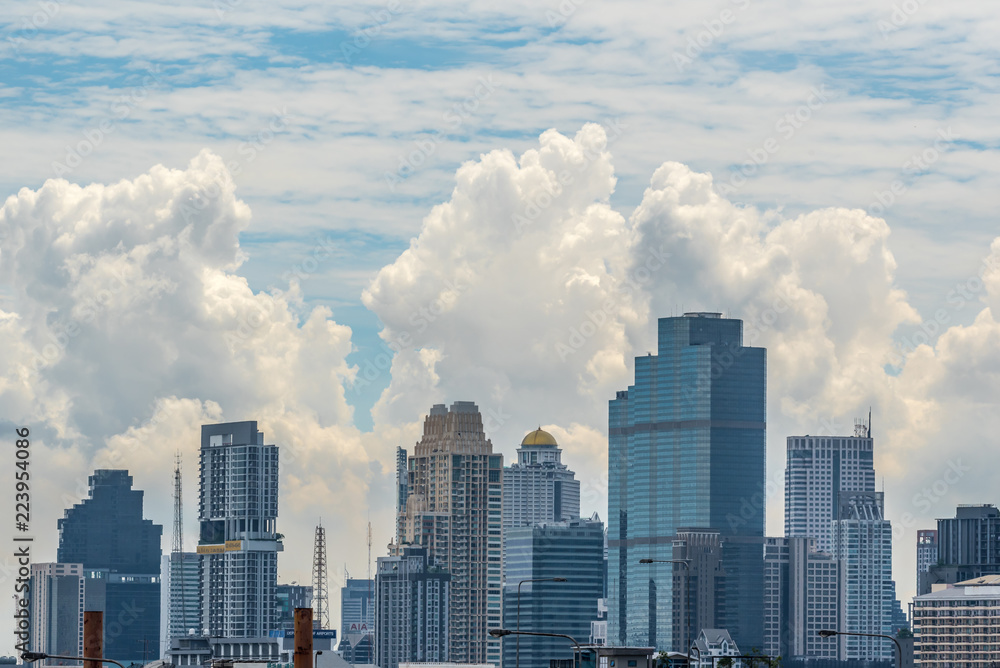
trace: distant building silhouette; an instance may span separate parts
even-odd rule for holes
[[[161,635],[165,648],[170,646],[170,640],[188,635],[193,630],[196,634],[201,633],[200,584],[199,576],[200,560],[198,553],[188,552],[174,552],[163,556],[161,564]]]
[[[275,628],[287,632],[294,632],[294,609],[299,608],[313,608],[313,587],[308,585],[286,584],[277,584],[275,597],[276,613]]]
[[[353,665],[365,665],[374,663],[374,648],[373,644],[374,624],[374,600],[375,580],[347,578],[341,590],[341,639],[338,650],[347,662]]]
[[[58,520],[59,537],[58,560],[60,564],[82,564],[85,579],[85,610],[104,611],[104,656],[125,663],[160,658],[160,568],[162,527],[143,517],[143,491],[132,489],[133,480],[126,470],[97,470],[89,478],[89,497],[66,511],[63,518]]]
[[[917,594],[922,595],[931,591],[929,576],[930,569],[938,564],[938,530],[918,530],[917,535]]]
[[[67,656],[83,656],[83,618],[86,580],[82,564],[39,563],[31,565],[30,599],[31,633],[30,650],[38,652]],[[69,665],[82,665],[82,662],[53,659],[46,659],[39,662],[42,666]]]
[[[937,557],[935,565],[929,568],[924,586],[928,592],[934,584],[952,584],[988,575],[1000,573],[1000,511],[993,504],[971,505],[958,505],[955,518],[937,519]]]

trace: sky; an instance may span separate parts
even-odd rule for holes
[[[656,318],[704,309],[744,319],[746,340],[768,349],[768,535],[782,535],[785,437],[806,434],[847,434],[872,407],[876,472],[894,528],[894,575],[904,606],[915,591],[915,532],[953,514],[957,503],[1000,503],[990,471],[999,464],[1000,325],[991,309],[1000,306],[1000,128],[997,124],[1000,12],[991,2],[911,0],[649,2],[580,0],[504,3],[390,0],[344,3],[309,0],[40,0],[0,5],[0,433],[30,428],[34,561],[54,561],[59,516],[87,494],[87,476],[96,468],[127,468],[145,494],[145,515],[164,526],[164,549],[170,546],[172,458],[184,456],[186,548],[195,547],[199,425],[252,418],[282,451],[279,582],[309,582],[314,526],[327,527],[334,625],[344,571],[361,578],[368,572],[367,522],[373,525],[372,561],[393,537],[394,448],[414,444],[431,404],[477,401],[495,449],[510,459],[524,434],[539,425],[554,433],[582,484],[582,513],[606,515],[607,401],[631,383],[634,357],[655,350]],[[13,562],[0,557],[0,584],[13,587]],[[6,633],[0,653],[14,652]]]

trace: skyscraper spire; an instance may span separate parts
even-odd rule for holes
[[[179,553],[183,551],[183,527],[182,504],[181,454],[179,450],[175,454],[174,487],[174,518],[172,542],[172,553]]]
[[[314,545],[313,574],[313,605],[315,614],[314,627],[323,629],[330,628],[329,615],[329,593],[328,595],[325,531],[320,522],[316,529]]]

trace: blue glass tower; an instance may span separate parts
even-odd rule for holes
[[[89,497],[65,512],[64,517],[58,520],[59,538],[58,561],[65,564],[82,564],[86,580],[84,610],[104,611],[104,656],[122,662],[144,662],[159,657],[160,617],[160,567],[162,526],[143,518],[143,492],[132,488],[133,478],[124,470],[97,470],[89,479]]]
[[[742,648],[762,647],[763,563],[765,455],[766,350],[742,346],[742,320],[722,318],[719,313],[688,313],[683,316],[659,319],[658,354],[635,358],[635,383],[609,404],[608,643],[672,650],[673,564],[640,564],[639,559],[670,560],[675,533],[679,527],[710,527],[720,531],[726,575],[725,586],[716,603],[735,642]]]
[[[603,595],[604,567],[604,525],[596,515],[589,519],[581,518],[563,522],[549,522],[506,529],[507,552],[506,575],[503,598],[503,628],[523,631],[565,634],[585,643],[591,632],[591,622],[597,619],[598,601]],[[573,645],[564,638],[525,636],[506,636],[503,648],[503,668],[548,668],[551,660],[560,659],[570,662],[573,658]],[[565,578],[567,582],[553,582],[550,578]],[[518,584],[522,583],[518,598]],[[529,580],[547,580],[534,583]]]

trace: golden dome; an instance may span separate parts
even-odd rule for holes
[[[556,439],[549,433],[539,428],[525,435],[521,443],[522,446],[558,446]]]

